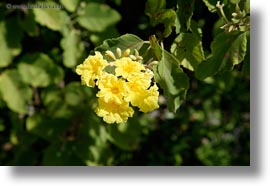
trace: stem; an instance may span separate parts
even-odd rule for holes
[[[220,4],[220,1],[218,1],[216,5],[216,6],[219,10],[223,19],[224,19],[226,23],[230,23],[230,22],[227,18],[223,10],[224,4]]]

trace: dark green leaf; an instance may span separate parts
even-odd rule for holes
[[[26,11],[25,15],[21,18],[20,22],[19,22],[21,27],[22,27],[25,32],[31,36],[37,36],[39,32],[37,25],[37,23],[35,21],[35,17],[32,9],[30,9]]]
[[[164,0],[148,0],[146,3],[145,13],[150,17],[150,21],[153,27],[159,24],[163,24],[164,26],[163,37],[167,37],[171,34],[172,30],[172,26],[173,28],[175,25],[176,16],[176,12],[172,9],[165,9],[166,7],[166,1]]]
[[[73,144],[72,143],[64,142],[62,143],[58,141],[50,145],[46,150],[45,148],[43,160],[42,162],[44,166],[81,166],[86,165],[76,156]]]
[[[11,19],[7,19],[4,21],[0,21],[0,54],[1,58],[0,63],[0,67],[5,67],[9,65],[12,61],[13,57],[17,56],[21,51],[21,44],[20,44],[23,34],[18,22],[16,18],[9,18]]]
[[[195,0],[188,1],[186,0],[177,0],[178,9],[177,12],[177,16],[180,23],[180,28],[186,28],[188,31],[190,28],[191,20],[193,13],[194,6]]]
[[[155,25],[160,24],[160,23],[164,24],[165,29],[164,30],[163,35],[164,37],[168,37],[171,33],[172,31],[172,27],[176,26],[175,25],[176,14],[174,10],[172,9],[166,9],[162,11],[158,14],[159,15],[153,17],[152,23]]]
[[[88,3],[81,11],[77,19],[78,23],[83,27],[93,32],[100,32],[105,31],[108,27],[117,23],[121,19],[121,15],[115,10],[105,4],[93,3]]]
[[[166,8],[166,0],[147,0],[145,7],[145,12],[148,16],[152,16],[158,12]]]
[[[108,143],[107,138],[108,135],[105,127],[104,124],[100,123],[100,118],[93,114],[95,113],[90,113],[86,112],[86,114],[82,119],[82,123],[79,136],[75,143],[76,143],[75,148],[76,153],[80,158],[80,159],[88,165],[92,166],[93,165],[111,165],[112,159],[113,158],[111,150]],[[86,148],[81,148],[83,146]]]
[[[26,123],[26,127],[27,131],[38,136],[43,138],[49,141],[59,140],[59,139],[63,138],[64,134],[64,130],[67,128],[70,123],[68,119],[60,118],[47,118],[49,117],[44,115],[38,114],[36,114],[32,116],[27,118]]]
[[[142,128],[140,124],[136,118],[130,118],[128,122],[129,123],[122,124],[116,125],[118,126],[112,125],[107,125],[108,137],[109,141],[111,141],[111,142],[119,147],[124,150],[135,150],[138,146],[139,138],[141,134],[142,130]]]
[[[114,27],[116,26],[110,26],[112,27],[108,27],[104,32],[92,34],[90,35],[90,39],[92,43],[94,43],[95,46],[101,45],[103,41],[107,39],[119,37],[120,33],[119,35],[118,30]]]
[[[195,74],[198,79],[204,79],[210,76],[214,75],[218,72],[227,71],[225,70],[230,70],[236,65],[242,62],[244,59],[247,49],[247,43],[246,32],[231,32],[224,34],[222,33],[216,37],[211,45],[212,52],[212,56],[208,59],[200,64],[198,67],[198,69]]]

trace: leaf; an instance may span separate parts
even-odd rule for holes
[[[80,39],[80,35],[79,35],[78,31],[77,31],[73,29],[66,34],[64,34],[64,36],[62,40],[61,41],[61,47],[62,47],[64,51],[63,56],[63,62],[66,67],[70,68],[75,66],[78,62],[78,60],[81,56],[84,49],[84,46]]]
[[[35,15],[34,17],[33,9],[28,9],[25,14],[20,20],[19,22],[21,27],[22,27],[25,32],[31,36],[37,36],[39,32],[37,25],[37,23],[35,21]]]
[[[118,48],[119,48],[123,50],[123,51],[129,48],[129,49],[133,50],[135,49],[139,50],[142,46],[144,43],[144,41],[135,35],[130,34],[126,34],[117,38],[109,39],[105,40],[102,45],[99,46],[94,49],[103,53],[107,50],[115,51],[117,47]]]
[[[26,114],[28,111],[28,105],[31,99],[33,94],[31,88],[26,85],[21,81],[21,77],[19,73],[15,70],[8,70],[3,72],[0,76],[0,91],[3,99],[7,104],[8,107],[13,111],[22,114]]]
[[[86,114],[83,118],[82,124],[80,130],[78,139],[75,142],[75,147],[74,149],[79,158],[88,165],[111,165],[113,155],[111,149],[110,150],[110,145],[107,140],[107,136],[108,136],[105,126],[100,123],[100,118],[97,117],[94,113],[90,114],[87,112],[84,113]],[[81,148],[82,146],[86,148]]]
[[[75,11],[79,3],[79,0],[60,0],[61,4],[64,5],[64,6],[68,11],[73,12]]]
[[[184,73],[180,67],[179,68],[180,63],[174,56],[165,50],[160,47],[157,42],[152,36],[150,39],[151,45],[153,48],[157,48],[154,51],[155,55],[159,61],[158,65],[154,67],[154,75],[156,81],[161,87],[164,91],[165,96],[167,99],[167,105],[169,110],[175,112],[176,112],[179,107],[186,96],[187,90],[189,87],[189,80],[188,76]]]
[[[164,30],[163,35],[165,38],[169,36],[170,35],[172,31],[172,27],[174,27],[175,26],[176,14],[174,10],[172,9],[166,9],[164,10],[157,15],[159,16],[155,16],[154,19],[154,25],[156,25],[160,23],[164,24],[165,29]]]
[[[36,23],[37,21],[40,25],[45,26],[52,30],[61,32],[63,28],[65,28],[67,24],[69,21],[69,17],[66,12],[60,9],[52,8],[34,8],[33,10],[35,17]],[[58,7],[61,6],[53,2],[47,2],[46,6],[51,6]],[[42,2],[41,4],[43,4]]]
[[[42,165],[47,166],[81,166],[85,165],[76,155],[73,149],[74,149],[74,147],[72,143],[56,141],[47,148],[46,148],[44,152],[42,161]]]
[[[17,19],[13,18],[9,18],[4,21],[0,21],[0,54],[1,58],[0,63],[0,67],[5,67],[7,66],[11,63],[13,58],[19,54],[20,54],[21,50],[21,41],[23,34],[18,22]]]
[[[118,12],[107,5],[106,4],[92,3],[88,3],[81,11],[77,19],[77,22],[83,27],[90,31],[95,32],[100,32],[104,31],[110,26],[115,24],[121,20],[121,16]]]
[[[201,80],[214,75],[218,72],[222,72],[227,70],[231,70],[234,66],[242,62],[244,59],[247,49],[247,43],[246,32],[239,32],[235,31],[237,32],[232,32],[223,34],[223,33],[219,35],[216,37],[211,45],[212,55],[210,58],[203,62],[198,66],[198,70],[195,72],[195,76],[199,79],[201,79]]]
[[[41,114],[36,114],[32,116],[31,116],[26,119],[26,127],[27,131],[40,137],[45,139],[49,141],[53,141],[57,140],[57,141],[62,138],[64,134],[64,130],[68,127],[69,123],[69,120],[65,118],[47,118],[49,117]]]
[[[148,16],[152,16],[158,12],[166,8],[166,0],[147,0],[145,7],[145,12]]]
[[[165,9],[166,7],[166,1],[164,0],[148,0],[146,3],[145,13],[150,17],[150,22],[152,26],[155,26],[159,24],[163,24],[164,26],[163,36],[166,37],[167,37],[171,34],[172,30],[172,26],[173,28],[175,26],[176,18],[176,14],[174,10],[172,9]]]
[[[210,12],[212,12],[212,13],[217,11],[216,4],[217,4],[217,0],[203,0],[203,1],[207,7]]]
[[[91,99],[92,94],[92,90],[85,86],[80,86],[82,85],[78,82],[72,82],[68,84],[63,91],[65,94],[65,103],[67,103],[69,105],[76,107],[81,107],[85,105],[82,103],[87,103],[89,99]]]
[[[201,40],[193,34],[191,33],[182,33],[176,37],[174,42],[171,47],[171,51],[176,57],[184,67],[192,71],[196,71],[198,64],[200,64],[204,59],[204,54]]]
[[[45,87],[51,84],[55,84],[59,83],[60,80],[63,79],[63,73],[64,73],[62,69],[53,63],[53,61],[46,55],[42,53],[36,53],[34,54],[30,54],[23,57],[18,65],[18,70],[24,82],[29,84],[35,87]]]
[[[178,9],[177,12],[177,16],[180,23],[180,28],[186,28],[188,30],[190,29],[192,14],[193,16],[193,12],[195,0],[188,1],[184,0],[177,0]]]
[[[108,139],[110,141],[114,144],[116,145],[123,150],[127,150],[131,151],[137,149],[139,140],[142,130],[142,128],[140,124],[136,118],[130,118],[128,122],[129,123],[122,124],[116,125],[118,126],[111,125],[107,125]]]
[[[104,32],[92,34],[90,35],[90,39],[92,43],[96,46],[97,46],[101,45],[103,41],[107,39],[119,37],[119,35],[120,35],[118,31],[115,27],[116,26],[110,26],[112,27],[108,27]]]

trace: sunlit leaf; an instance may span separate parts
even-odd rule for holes
[[[80,39],[80,35],[77,31],[73,29],[66,34],[64,34],[64,36],[62,40],[61,41],[61,47],[62,47],[64,51],[63,56],[64,59],[63,60],[64,65],[69,68],[74,67],[78,62],[79,56],[80,58],[84,49],[84,46]]]
[[[64,6],[68,11],[73,12],[75,11],[78,5],[79,1],[80,0],[60,0],[61,4],[64,5]]]
[[[21,81],[21,77],[19,73],[15,70],[8,70],[6,71],[0,75],[0,91],[4,100],[9,108],[13,111],[18,113],[25,114],[28,112],[28,106],[32,97],[33,94],[31,88],[29,87]]]
[[[105,4],[93,3],[89,3],[84,7],[83,7],[77,19],[78,23],[83,27],[93,32],[101,32],[103,31],[110,26],[116,24],[121,18],[120,14],[115,10]]]
[[[60,9],[54,8],[34,8],[33,10],[35,17],[36,22],[37,22],[43,26],[45,26],[52,30],[61,32],[66,25],[69,21],[69,18],[66,12]],[[59,5],[53,2],[47,2],[49,3],[45,5],[48,6],[60,7]]]
[[[36,54],[26,55],[23,57],[18,65],[18,70],[21,76],[23,81],[33,86],[38,87],[45,87],[49,85],[50,84],[54,84],[59,83],[59,82],[63,77],[63,71],[61,68],[54,64],[52,60],[46,55],[42,53],[34,53]]]
[[[129,48],[129,49],[133,50],[135,49],[139,50],[142,46],[144,43],[144,41],[137,36],[135,35],[130,34],[126,34],[121,36],[120,37],[106,40],[99,46],[94,49],[96,50],[104,53],[107,50],[115,51],[117,47],[123,50],[124,51]]]

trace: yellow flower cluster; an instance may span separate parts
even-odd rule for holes
[[[99,90],[96,95],[98,98],[98,105],[95,111],[99,117],[103,117],[103,120],[108,123],[123,123],[127,121],[129,117],[133,117],[134,111],[131,106],[138,107],[141,112],[149,112],[159,107],[158,102],[158,98],[159,94],[157,85],[152,82],[153,76],[153,72],[142,64],[142,58],[136,49],[135,51],[135,55],[130,55],[130,49],[125,50],[122,54],[121,49],[117,48],[116,51],[118,57],[117,59],[112,51],[106,51],[106,60],[100,52],[95,52],[95,55],[89,55],[82,64],[78,65],[76,69],[76,73],[81,76],[81,83],[86,86],[93,87],[97,86]],[[107,70],[112,69],[114,70]]]

